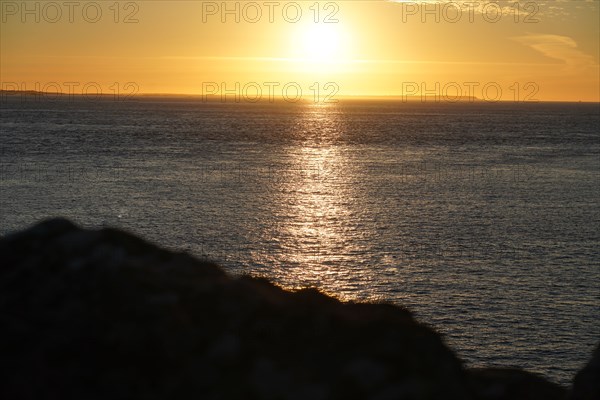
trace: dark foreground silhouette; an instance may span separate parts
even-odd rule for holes
[[[182,253],[169,252],[117,229],[83,230],[65,220],[55,218],[0,240],[0,271],[1,371],[0,398],[7,399],[314,399],[512,399],[597,399],[598,358],[579,374],[572,394],[539,376],[516,369],[466,369],[434,330],[416,321],[406,309],[384,304],[342,303],[315,290],[287,292],[261,279],[229,277],[217,266]]]

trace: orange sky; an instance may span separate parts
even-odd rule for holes
[[[521,2],[517,8],[514,1],[491,4],[481,0],[478,7],[467,1],[432,2],[378,1],[261,1],[253,2],[153,1],[119,2],[110,1],[82,2],[12,2],[3,0],[1,4],[0,61],[2,88],[42,89],[80,92],[99,90],[106,93],[122,92],[212,94],[250,99],[258,96],[294,96],[299,89],[304,96],[331,96],[427,95],[450,100],[459,95],[473,95],[479,99],[600,101],[599,62],[599,3],[582,1]]]

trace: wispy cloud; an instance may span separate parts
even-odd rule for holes
[[[524,36],[514,37],[513,39],[518,42],[529,47],[545,56],[553,59],[562,61],[570,72],[576,72],[591,67],[597,67],[596,63],[593,57],[585,53],[578,48],[576,41],[570,37],[552,34],[528,34]]]

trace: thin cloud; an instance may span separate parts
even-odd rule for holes
[[[593,57],[585,53],[578,48],[576,41],[570,37],[552,34],[529,34],[524,36],[514,37],[513,39],[518,42],[529,47],[547,57],[553,59],[562,61],[568,68],[574,72],[585,68],[597,66]]]

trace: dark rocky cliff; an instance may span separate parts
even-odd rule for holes
[[[467,370],[435,331],[415,320],[405,308],[386,304],[343,303],[310,289],[289,293],[261,279],[228,277],[216,264],[200,261],[185,254],[166,251],[127,233],[112,229],[93,231],[80,229],[66,220],[53,219],[0,240],[0,319],[2,332],[0,365],[2,369],[1,399],[174,399],[188,397],[198,399],[523,399],[564,399],[567,390],[534,374],[512,369],[489,369]]]

